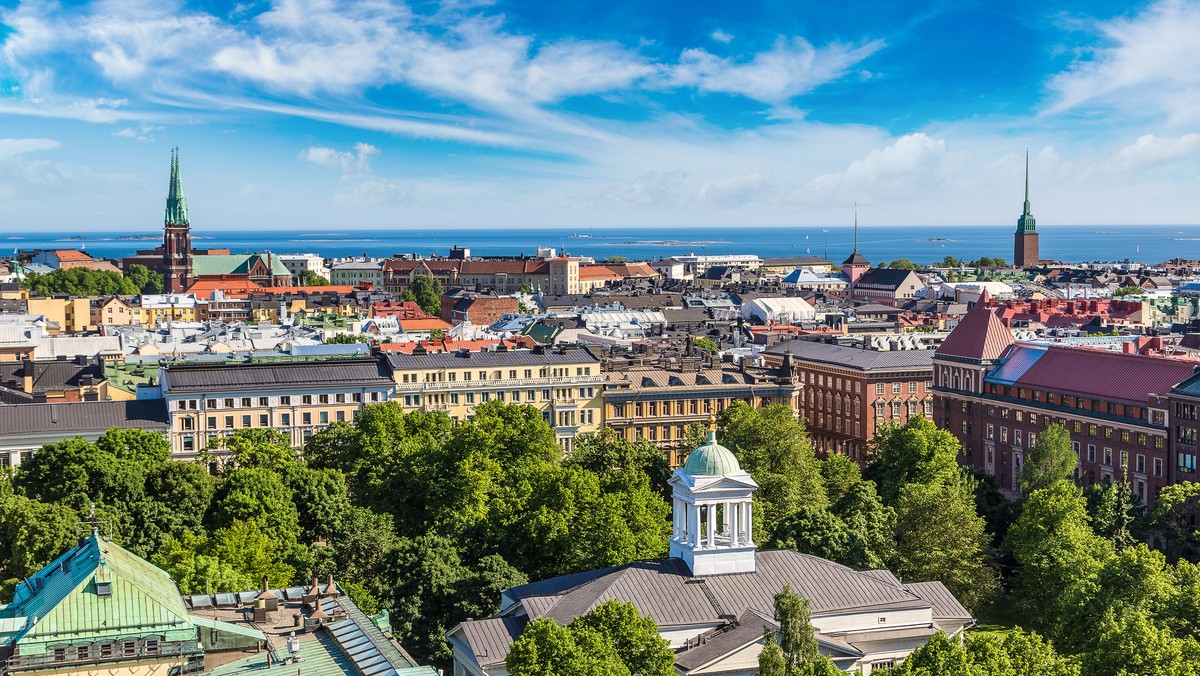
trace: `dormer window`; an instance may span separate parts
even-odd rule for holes
[[[112,581],[96,581],[96,592],[98,596],[111,596],[112,592]]]

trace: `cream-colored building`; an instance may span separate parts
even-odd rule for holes
[[[172,454],[178,458],[197,457],[213,440],[245,428],[271,428],[283,432],[297,449],[309,436],[335,422],[352,421],[364,406],[389,400],[395,387],[384,362],[376,357],[269,363],[193,364],[170,365],[162,367],[160,387],[167,404]]]
[[[555,431],[565,452],[573,450],[577,434],[597,431],[602,425],[602,391],[604,383],[599,359],[584,347],[556,347],[527,350],[463,351],[432,354],[389,354],[387,358],[395,383],[395,397],[406,409],[441,410],[458,420],[469,417],[476,406],[493,400],[534,406],[540,410],[544,418]]]

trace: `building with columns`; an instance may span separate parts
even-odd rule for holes
[[[757,673],[765,632],[779,630],[773,613],[774,595],[788,585],[809,600],[818,648],[841,670],[869,675],[873,669],[897,664],[939,630],[956,637],[975,621],[941,582],[904,583],[888,570],[855,570],[824,559],[788,550],[758,551],[753,540],[753,494],[757,486],[732,453],[717,442],[715,431],[672,476],[674,516],[669,558],[565,575],[504,590],[496,617],[464,621],[446,633],[454,656],[452,676],[507,676],[504,659],[529,622],[544,616],[564,625],[610,599],[631,603],[654,620],[661,635],[675,651],[675,673],[681,675],[751,676]]]

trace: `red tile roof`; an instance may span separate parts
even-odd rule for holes
[[[1018,386],[1145,406],[1149,394],[1165,394],[1194,373],[1196,363],[1184,360],[1083,348],[1052,345],[1023,372],[1013,383]],[[1017,351],[1041,348],[1018,346]]]
[[[92,260],[91,256],[79,250],[55,250],[54,253],[56,255],[60,262],[67,261],[88,261]]]
[[[998,360],[1008,347],[1014,343],[1012,333],[985,303],[984,297],[969,311],[936,351],[937,356],[952,356],[984,361]]]

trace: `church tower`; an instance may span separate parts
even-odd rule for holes
[[[164,275],[164,291],[168,293],[180,293],[187,289],[192,279],[192,266],[190,228],[180,172],[178,147],[172,150],[170,181],[165,213],[163,253]]]
[[[743,471],[732,452],[717,443],[715,431],[710,431],[706,442],[691,452],[683,468],[676,470],[669,482],[673,490],[673,533],[670,543],[670,557],[684,560],[693,576],[754,572],[756,546],[753,540],[752,497],[757,485],[748,473]]]
[[[854,219],[854,249],[852,255],[845,260],[842,264],[843,273],[847,279],[851,288],[855,286],[857,282],[870,268],[870,263],[858,252],[858,232],[857,209],[855,204]]]
[[[1025,196],[1023,213],[1017,221],[1017,227],[1014,237],[1014,267],[1023,268],[1035,265],[1039,262],[1039,243],[1035,219],[1032,214],[1029,198],[1029,158],[1027,149],[1025,168]]]

